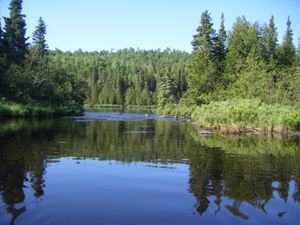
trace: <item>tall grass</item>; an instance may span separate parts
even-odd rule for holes
[[[196,108],[196,106],[188,106],[181,104],[168,104],[163,107],[157,108],[156,111],[157,114],[171,115],[176,116],[185,116],[183,117],[189,116],[193,113]]]
[[[291,131],[300,131],[300,108],[298,105],[294,106],[278,105],[268,105],[256,99],[233,99],[228,101],[216,102],[211,102],[210,104],[201,106],[196,108],[191,117],[198,125],[207,128],[216,128],[226,133],[241,132],[249,130],[253,130],[274,133],[283,133]]]

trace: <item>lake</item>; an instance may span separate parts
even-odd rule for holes
[[[0,224],[37,224],[41,225],[78,224],[132,225],[137,224],[161,225],[220,224],[300,224],[300,139],[282,139],[256,136],[226,137],[215,135],[207,137],[201,135],[185,120],[162,118],[152,114],[119,113],[113,112],[88,112],[84,116],[47,120],[24,120],[2,121],[0,127]]]

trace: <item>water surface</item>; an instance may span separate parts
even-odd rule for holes
[[[144,114],[105,112],[91,112],[79,117],[66,118],[51,120],[3,121],[0,126],[0,224],[150,224],[298,224],[300,217],[300,148],[299,140],[283,140],[264,137],[223,137],[216,135],[212,137],[202,137],[184,120],[161,118],[152,114]]]

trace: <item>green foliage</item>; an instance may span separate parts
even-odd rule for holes
[[[65,69],[49,57],[45,38],[46,30],[46,26],[42,18],[39,18],[38,25],[33,34],[33,43],[31,49],[28,48],[27,39],[25,36],[26,26],[24,18],[25,16],[21,14],[22,6],[22,0],[12,0],[9,8],[10,12],[10,18],[5,18],[5,31],[3,35],[0,27],[0,97],[7,99],[1,106],[1,117],[9,116],[13,117],[32,116],[43,116],[73,114],[82,113],[83,104],[86,96],[87,88],[86,82],[80,77],[75,76],[72,72]]]
[[[5,22],[5,26],[4,41],[6,49],[6,52],[10,63],[15,63],[19,65],[22,65],[26,54],[28,45],[26,42],[28,38],[25,37],[26,30],[25,15],[21,14],[22,8],[22,0],[12,0],[9,7],[10,13],[9,17],[4,18]]]
[[[264,59],[267,61],[271,61],[276,59],[276,50],[278,46],[277,40],[278,42],[277,35],[278,37],[277,30],[277,29],[275,25],[274,16],[272,15],[268,24],[263,31],[263,39],[264,55]]]
[[[42,18],[40,17],[39,16],[38,23],[38,24],[34,32],[33,33],[32,40],[33,38],[33,49],[37,52],[35,53],[41,56],[42,56],[47,53],[48,49],[48,45],[47,45],[45,37],[46,33],[46,26]]]
[[[295,61],[296,51],[293,42],[293,31],[292,31],[290,18],[288,16],[287,24],[287,28],[282,45],[278,48],[278,53],[279,63],[284,66],[288,67],[293,65],[294,59]]]
[[[192,119],[196,121],[200,126],[220,129],[226,132],[235,132],[246,131],[250,129],[260,128],[264,131],[273,132],[279,132],[281,133],[290,130],[300,131],[300,112],[297,107],[278,105],[268,105],[257,99],[248,100],[246,99],[233,99],[228,101],[218,102],[212,102],[209,104],[198,107],[192,115]]]
[[[174,102],[178,102],[181,97],[187,88],[186,78],[188,73],[187,66],[190,58],[189,54],[185,52],[165,50],[166,51],[154,50],[145,51],[145,50],[124,49],[116,52],[87,52],[77,51],[73,53],[68,52],[64,53],[58,51],[50,52],[50,57],[53,62],[60,67],[65,69],[65,71],[71,71],[74,76],[88,82],[88,94],[85,103],[89,105],[106,104],[133,105],[156,105],[160,100],[158,95],[160,87],[165,86],[162,81],[167,77],[166,79],[171,81],[171,96],[169,96]]]
[[[84,111],[83,105],[73,102],[66,103],[65,105],[50,105],[38,103],[22,104],[11,103],[5,102],[0,102],[0,118],[4,118],[11,117],[15,118],[22,117],[51,117],[55,116],[72,115],[79,115],[83,113]]]
[[[196,105],[191,106],[189,107],[185,105],[181,104],[169,104],[171,103],[164,105],[166,106],[156,108],[156,113],[162,115],[168,115],[177,116],[190,117],[192,113],[193,113],[196,108]]]

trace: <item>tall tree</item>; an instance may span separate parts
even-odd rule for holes
[[[223,61],[225,59],[226,53],[226,48],[225,44],[227,37],[227,36],[224,23],[224,15],[222,12],[221,19],[221,23],[218,34],[215,45],[215,56],[218,61]]]
[[[293,42],[293,31],[292,31],[290,18],[288,16],[287,25],[287,29],[284,38],[283,42],[279,49],[279,63],[284,66],[286,66],[288,67],[292,65],[295,59],[296,50],[295,49]]]
[[[192,47],[193,45],[193,50],[191,59],[190,64],[190,73],[188,78],[188,82],[190,98],[196,99],[196,103],[200,104],[205,102],[204,97],[207,93],[208,94],[213,91],[217,86],[218,80],[219,80],[215,55],[216,50],[215,45],[217,38],[216,32],[213,28],[212,20],[208,11],[202,13],[200,24],[197,30],[197,34],[193,36]]]
[[[169,70],[168,69],[164,69],[159,75],[158,87],[157,94],[157,101],[159,106],[162,107],[167,104],[170,103],[174,103],[175,99],[174,98],[174,90],[175,84],[174,86],[174,81],[170,76]]]
[[[212,18],[211,18],[209,13],[207,10],[202,13],[200,24],[196,30],[197,32],[193,37],[192,43],[193,49],[194,52],[198,50],[200,50],[205,48],[209,49],[213,54],[213,47],[217,39],[215,30],[213,28]]]
[[[227,78],[230,82],[234,82],[238,77],[243,70],[245,70],[246,64],[246,60],[249,54],[253,48],[259,53],[260,45],[260,36],[258,24],[252,24],[247,21],[245,17],[241,17],[243,18],[238,18],[236,22],[233,26],[233,28],[230,34],[228,42],[228,50],[226,58],[226,68]]]
[[[274,16],[272,15],[269,21],[269,23],[265,30],[264,39],[264,59],[269,62],[275,59],[276,51],[278,43],[277,42],[277,29],[275,25],[274,18]]]
[[[15,63],[21,65],[24,63],[25,54],[26,54],[28,45],[26,42],[28,38],[25,37],[26,31],[25,15],[21,14],[22,8],[22,0],[12,0],[9,7],[10,13],[9,17],[4,17],[5,23],[5,29],[4,38],[6,45],[7,43],[8,51],[8,58],[10,62],[11,63]]]
[[[38,21],[38,25],[37,25],[32,37],[33,41],[33,46],[35,50],[36,50],[39,55],[44,55],[47,53],[48,49],[48,45],[47,45],[45,37],[46,33],[46,26],[42,18],[43,17],[39,17]]]
[[[0,96],[4,95],[4,92],[6,84],[5,64],[4,48],[3,35],[1,24],[1,20],[0,22]]]

